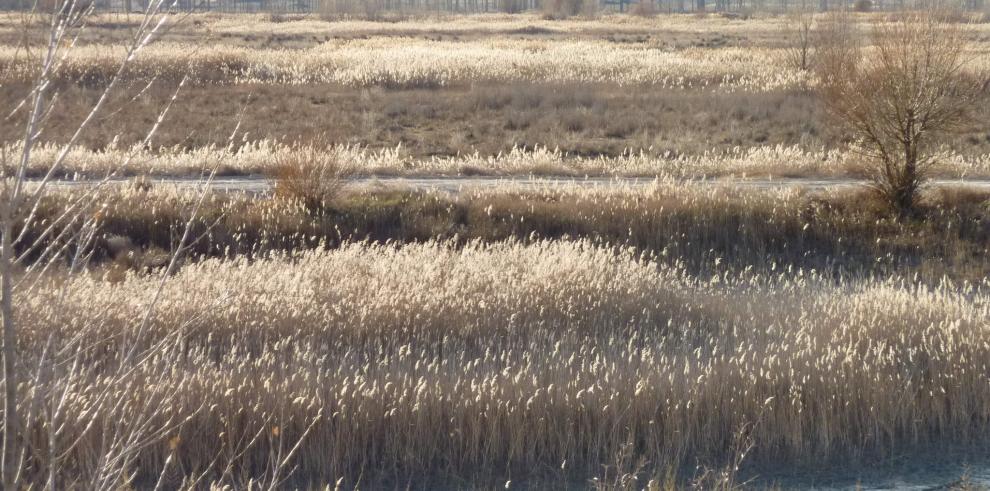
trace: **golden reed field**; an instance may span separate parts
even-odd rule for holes
[[[0,14],[0,172],[0,279],[4,341],[2,479],[11,489],[763,489],[935,486],[925,489],[978,489],[986,476],[990,428],[990,134],[986,100],[973,98],[943,132],[921,133],[942,111],[917,120],[924,174],[911,210],[892,210],[871,147],[888,148],[842,129],[825,94],[834,75],[793,63],[803,18],[825,33],[830,15],[586,14],[560,19],[545,13],[457,15],[418,12],[378,21],[310,15],[173,13],[160,6],[149,13]],[[990,26],[979,13],[938,21],[958,37],[958,80],[979,80],[990,67]],[[843,16],[843,36],[870,38],[903,21],[892,12]],[[861,47],[862,59],[843,67],[857,73],[894,55],[879,41]],[[924,101],[955,98],[967,87],[945,77],[935,88],[909,92]],[[839,46],[835,32],[808,51],[823,60]]]

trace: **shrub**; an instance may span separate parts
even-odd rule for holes
[[[874,187],[902,214],[914,210],[921,185],[937,161],[939,146],[947,141],[946,137],[969,126],[974,122],[973,109],[982,102],[985,76],[968,73],[969,56],[966,52],[966,39],[958,26],[931,15],[911,15],[895,22],[875,26],[872,37],[875,53],[867,60],[860,45],[849,33],[849,27],[832,21],[826,29],[830,41],[823,49],[820,64],[821,92],[826,108],[840,126],[854,138],[858,148],[868,162]]]
[[[350,173],[349,166],[341,162],[336,153],[323,151],[316,147],[310,146],[291,151],[280,152],[276,154],[271,173],[274,181],[274,195],[278,198],[300,201],[310,212],[322,213],[337,196],[346,183],[346,178]]]
[[[500,11],[504,13],[513,14],[519,13],[524,10],[523,3],[521,0],[502,0],[498,5]]]
[[[323,0],[317,8],[321,19],[327,21],[334,21],[344,19],[362,19],[372,21],[384,20],[382,16],[383,12],[383,6],[380,0]]]
[[[641,0],[630,7],[629,12],[632,15],[643,17],[652,17],[658,14],[657,7],[653,0]]]
[[[583,15],[592,16],[597,13],[598,3],[594,0],[549,0],[544,3],[544,18],[549,19],[564,19],[579,15]]]

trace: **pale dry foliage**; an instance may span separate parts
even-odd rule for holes
[[[201,46],[165,42],[151,47],[130,66],[127,76],[139,80],[177,80],[188,75],[193,83],[341,84],[347,86],[379,86],[389,88],[440,87],[475,81],[646,84],[662,88],[689,88],[720,87],[736,90],[767,91],[804,84],[807,76],[777,63],[778,49],[733,47],[713,49],[695,48],[671,51],[661,45],[612,43],[607,41],[570,39],[492,39],[453,41],[381,37],[369,39],[333,40],[308,49],[249,48],[220,44]],[[60,75],[65,79],[97,84],[108,77],[120,56],[112,45],[89,45],[74,50]],[[33,60],[27,59],[13,46],[0,47],[0,67],[9,79],[30,78]]]
[[[985,74],[973,71],[964,33],[958,24],[944,22],[937,14],[908,14],[900,20],[874,25],[870,56],[864,57],[863,50],[839,19],[833,20],[831,30],[833,37],[821,56],[821,91],[826,107],[838,123],[857,140],[857,147],[868,161],[865,166],[877,189],[901,213],[914,209],[919,189],[938,156],[946,135],[963,128],[972,122],[974,107],[982,102],[987,81]]]
[[[230,35],[255,34],[300,35],[306,37],[326,35],[329,29],[342,36],[423,36],[439,31],[460,36],[476,34],[489,35],[511,34],[531,29],[552,34],[565,34],[575,36],[598,34],[604,29],[617,34],[633,34],[646,32],[683,34],[699,32],[731,34],[741,36],[765,34],[775,31],[781,19],[769,16],[755,18],[742,22],[717,15],[706,16],[673,14],[664,15],[662,24],[647,18],[605,13],[592,19],[579,17],[561,20],[545,20],[542,13],[448,15],[438,18],[434,15],[412,16],[388,22],[378,22],[362,19],[340,19],[329,23],[316,16],[308,16],[288,22],[275,23],[269,14],[250,14],[224,15],[212,13],[192,13],[187,21],[171,30],[176,33],[203,36],[213,33]],[[94,26],[109,25],[131,28],[137,19],[98,13],[90,17]],[[14,33],[25,24],[17,14],[0,13],[0,34]]]
[[[858,152],[824,149],[810,150],[796,146],[773,145],[735,148],[725,151],[711,151],[696,155],[686,154],[676,155],[651,149],[628,151],[617,156],[582,156],[540,146],[533,148],[515,147],[506,152],[490,156],[477,153],[454,156],[411,157],[402,146],[375,149],[354,145],[289,145],[269,140],[246,142],[236,148],[213,145],[190,149],[179,146],[152,149],[139,145],[128,147],[111,144],[99,151],[78,146],[71,148],[59,171],[68,179],[97,179],[112,170],[119,176],[165,176],[180,177],[199,176],[218,164],[225,175],[264,175],[277,178],[282,167],[297,168],[305,161],[323,162],[337,169],[329,171],[334,180],[350,177],[383,176],[471,176],[662,177],[698,178],[705,177],[825,176],[832,177],[858,177],[861,171]],[[990,176],[990,155],[966,156],[947,150],[936,153],[930,170],[932,176],[943,178],[978,178]],[[29,175],[42,175],[62,148],[52,144],[39,144],[32,153],[28,168]],[[21,144],[0,146],[0,152],[16,153]],[[119,163],[125,160],[128,166],[120,167]]]
[[[152,442],[134,463],[137,479],[158,475],[171,454],[177,463],[169,479],[202,469],[218,455],[230,457],[228,474],[210,470],[206,479],[239,483],[261,474],[280,437],[297,441],[311,420],[317,422],[297,453],[295,477],[304,483],[383,484],[426,486],[452,482],[586,482],[617,461],[630,465],[608,473],[637,473],[642,482],[700,464],[717,468],[732,459],[733,433],[748,425],[751,464],[816,463],[885,454],[933,444],[979,442],[990,432],[988,285],[924,287],[891,280],[835,280],[796,270],[764,275],[745,273],[695,278],[633,250],[562,241],[529,244],[431,243],[398,247],[362,244],[259,261],[208,261],[187,265],[168,283],[144,343],[152,344],[181,332],[183,349],[165,351],[142,369],[135,385],[125,387],[136,401],[172,393],[156,417],[185,422],[168,437]],[[17,298],[24,307],[24,356],[33,360],[53,333],[81,333],[97,342],[87,369],[99,371],[121,336],[134,330],[133,316],[156,279],[133,275],[113,284],[96,277],[74,276]],[[66,419],[83,417],[88,395],[101,386],[98,378],[70,386]],[[98,414],[100,422],[128,417],[126,409]],[[25,397],[49,383],[34,380],[21,388]],[[231,449],[261,434],[241,454]],[[98,442],[98,431],[77,435]]]
[[[198,18],[199,26],[184,36],[282,36],[287,38],[318,39],[313,46],[293,48],[250,47],[223,37],[215,42],[194,44],[178,34],[145,50],[131,62],[124,76],[141,80],[178,80],[188,75],[192,83],[340,84],[359,87],[376,86],[395,88],[439,87],[476,81],[644,84],[661,88],[706,88],[762,92],[806,87],[816,81],[803,69],[808,61],[795,63],[795,47],[809,55],[816,44],[827,43],[823,36],[814,36],[813,17],[806,15],[796,22],[786,17],[731,22],[716,17],[664,16],[662,23],[630,16],[608,16],[599,20],[546,21],[530,16],[501,15],[458,17],[442,21],[420,19],[391,23],[348,21],[331,23],[331,29],[340,39],[327,36],[328,23],[316,20],[272,23],[268,17],[247,15],[230,17],[209,15]],[[98,85],[110,77],[121,54],[119,46],[97,42],[79,44],[69,55],[57,78]],[[8,44],[0,48],[0,71],[8,81],[29,79],[36,62],[18,45]],[[753,43],[711,47],[672,43],[664,39],[698,35],[753,36]],[[867,29],[869,24],[891,25],[881,17],[846,15],[856,31]],[[987,24],[954,24],[954,28],[974,39],[986,38]],[[650,33],[654,36],[621,44],[602,37],[603,31],[614,35]],[[465,39],[430,39],[433,31],[463,35]],[[547,32],[544,38],[519,38],[518,32]],[[987,50],[979,41],[972,48],[974,54]],[[779,46],[783,31],[785,46]]]

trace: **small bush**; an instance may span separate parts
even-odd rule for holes
[[[653,0],[640,0],[639,2],[632,5],[629,11],[630,14],[641,17],[654,17],[658,13],[656,5]]]
[[[307,15],[295,14],[296,15],[283,13],[274,12],[269,14],[268,22],[276,23],[295,22],[305,20]]]
[[[594,16],[597,12],[597,2],[594,0],[548,0],[544,5],[544,18],[550,20],[555,20],[564,19],[579,15]]]
[[[311,146],[276,154],[274,165],[271,173],[274,179],[274,195],[278,198],[300,201],[310,212],[321,213],[332,203],[346,183],[349,173],[348,166],[342,163],[334,152],[327,152]]]
[[[498,5],[499,10],[503,12],[503,13],[514,14],[522,12],[524,9],[522,0],[502,0]]]
[[[321,19],[327,21],[336,21],[346,19],[359,19],[371,21],[390,21],[389,16],[384,16],[384,6],[380,0],[328,0],[321,2],[319,9]]]
[[[872,0],[856,0],[854,4],[854,10],[857,12],[870,12],[872,9]]]

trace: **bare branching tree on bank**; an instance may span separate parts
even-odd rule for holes
[[[802,71],[809,71],[812,67],[816,45],[816,25],[814,12],[802,10],[788,15],[783,26],[783,32],[787,44],[784,52],[785,60],[790,67]]]
[[[969,54],[962,24],[943,21],[938,13],[906,14],[895,21],[875,23],[868,38],[873,42],[864,47],[848,23],[840,15],[831,19],[822,26],[822,43],[819,47],[818,66],[821,95],[827,110],[834,120],[854,141],[855,148],[864,159],[865,169],[875,188],[886,201],[902,215],[915,211],[920,188],[936,162],[938,150],[951,134],[973,124],[973,109],[984,95],[985,77],[977,73]]]

